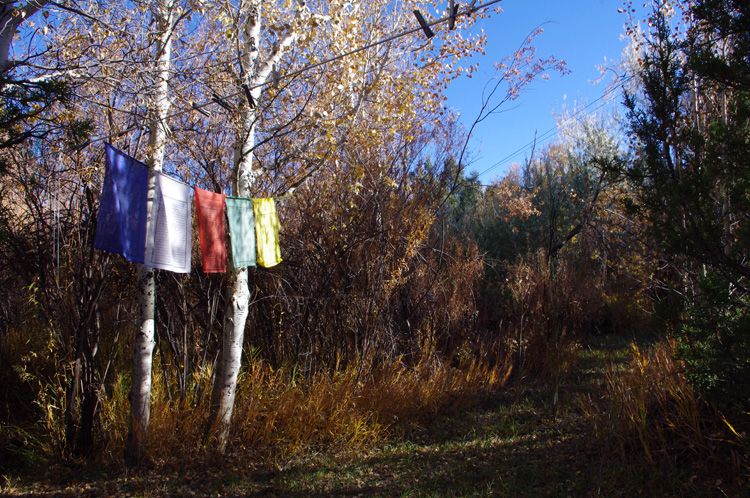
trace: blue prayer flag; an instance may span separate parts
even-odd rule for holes
[[[100,203],[94,247],[103,250],[118,254],[135,263],[144,264],[147,220],[147,202],[149,170],[147,166],[113,147],[105,143],[105,174]]]

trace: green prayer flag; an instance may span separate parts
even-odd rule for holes
[[[239,268],[249,266],[256,266],[255,218],[252,199],[246,198],[226,197],[226,206],[232,252],[233,264],[235,268]]]

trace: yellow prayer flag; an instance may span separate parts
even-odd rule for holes
[[[276,209],[274,198],[267,198],[263,199],[253,199],[253,208],[255,216],[256,241],[257,255],[257,263],[262,266],[268,268],[276,265],[282,261],[279,243],[279,233],[280,225]]]

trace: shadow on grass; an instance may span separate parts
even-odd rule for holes
[[[543,387],[528,388],[517,394],[511,391],[492,396],[452,414],[440,414],[409,431],[405,437],[393,436],[388,444],[361,455],[321,454],[296,459],[281,467],[261,467],[248,463],[248,457],[240,454],[229,458],[199,461],[188,458],[152,465],[136,473],[128,474],[115,467],[87,472],[63,467],[49,470],[50,475],[14,491],[13,483],[5,483],[8,496],[41,497],[96,496],[215,496],[230,497],[251,496],[274,497],[446,497],[469,496],[530,497],[616,497],[647,496],[651,497],[744,496],[722,492],[721,487],[702,478],[695,480],[694,470],[670,465],[650,465],[639,453],[627,458],[594,437],[595,430],[581,408],[580,399],[595,399],[605,364],[625,364],[630,342],[610,340],[583,347],[577,371],[568,378],[561,392],[560,404],[553,417],[551,389]]]
[[[290,471],[282,478],[287,491],[297,491],[299,496],[348,496],[537,496],[558,490],[566,495],[579,489],[578,478],[592,460],[592,451],[583,444],[584,435],[577,430],[569,434],[555,423],[539,419],[532,410],[509,411],[501,409],[475,411],[440,420],[437,433],[392,445],[375,455],[348,462],[330,463],[323,472],[319,464],[305,465]]]
[[[391,445],[372,455],[346,460],[317,460],[292,468],[274,480],[275,489],[265,496],[368,496],[498,496],[519,497],[558,496],[565,497],[628,496],[707,496],[702,492],[692,489],[687,475],[673,469],[659,469],[639,461],[625,462],[597,444],[581,415],[571,408],[554,420],[537,407],[527,403],[516,407],[499,404],[436,420],[425,435]]]
[[[580,399],[594,399],[603,382],[604,367],[609,364],[625,366],[633,339],[604,338],[583,347],[577,369],[566,381],[560,392],[560,404],[553,418],[552,391],[548,388],[526,389],[517,396],[512,392],[503,393],[465,411],[447,416],[438,416],[410,435],[369,455],[344,459],[317,458],[290,468],[275,479],[266,496],[366,496],[490,496],[529,497],[548,496],[573,497],[652,496],[659,497],[726,496],[718,487],[693,481],[691,469],[681,469],[671,465],[651,465],[639,453],[628,459],[594,437],[595,431],[581,409]],[[642,344],[649,338],[641,338],[638,342]]]

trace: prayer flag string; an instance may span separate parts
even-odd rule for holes
[[[105,174],[98,216],[94,247],[123,256],[130,261],[150,267],[188,274],[191,269],[192,231],[191,198],[194,193],[203,269],[204,273],[222,273],[226,271],[227,250],[226,246],[227,228],[232,249],[232,259],[235,267],[256,266],[273,267],[282,261],[279,240],[280,225],[274,198],[258,199],[230,197],[191,186],[158,171],[154,173],[155,186],[150,222],[148,222],[147,204],[149,171],[147,166],[113,147],[105,143]]]

